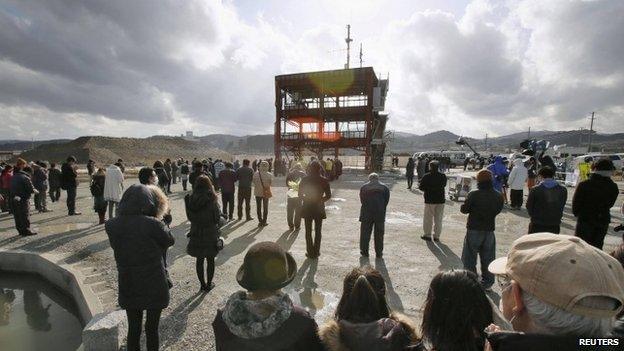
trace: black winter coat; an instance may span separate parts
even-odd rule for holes
[[[50,168],[49,171],[48,175],[49,185],[50,189],[56,189],[61,187],[62,177],[61,171],[57,168]]]
[[[189,241],[187,245],[187,252],[191,257],[214,258],[217,254],[216,246],[219,235],[220,208],[216,199],[211,199],[209,194],[199,194],[195,193],[185,195],[185,205],[187,217],[191,224],[189,235]]]
[[[501,211],[503,207],[503,199],[501,194],[493,188],[492,182],[483,182],[478,184],[478,190],[474,190],[469,193],[465,201],[461,206],[460,211],[465,214],[468,214],[467,227],[468,230],[486,231],[495,231],[495,218]]]
[[[105,225],[110,244],[113,250],[118,272],[118,298],[119,306],[123,309],[162,309],[168,306],[170,298],[165,261],[167,248],[174,244],[174,239],[168,227],[160,220],[148,214],[155,213],[155,201],[151,195],[148,188],[142,185],[134,184],[126,190],[120,202],[118,216],[107,221]]]
[[[10,192],[11,196],[19,196],[22,200],[22,201],[30,199],[34,189],[30,176],[25,172],[21,170],[14,172],[12,179],[11,177]]]
[[[609,224],[611,219],[610,210],[614,205],[619,193],[618,186],[613,182],[611,178],[602,176],[597,174],[591,174],[589,179],[580,183],[577,187],[573,199],[572,206],[573,214],[581,221],[591,222],[601,224]]]
[[[361,205],[359,220],[360,222],[377,221],[385,221],[386,211],[390,196],[389,188],[384,184],[375,179],[364,184],[361,188],[359,194]]]
[[[424,175],[421,180],[419,184],[419,190],[424,191],[424,199],[426,204],[445,204],[445,189],[447,182],[447,177],[443,174],[439,172],[429,172]]]
[[[61,186],[65,189],[73,187],[77,187],[79,183],[77,179],[77,173],[74,167],[71,165],[67,163],[63,163],[61,169],[62,174],[61,178],[61,182],[62,182]]]
[[[543,183],[530,189],[526,205],[527,210],[533,224],[560,226],[564,208],[567,201],[567,189],[561,185],[557,185],[551,188],[547,188]]]
[[[165,170],[165,169],[161,167],[158,167],[154,169],[154,170],[158,178],[158,186],[162,188],[168,185],[170,177],[169,176]]]

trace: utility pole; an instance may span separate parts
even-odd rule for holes
[[[363,56],[362,43],[360,43],[359,62],[360,60],[360,68],[362,68],[363,58]]]
[[[345,39],[345,41],[347,45],[347,60],[345,65],[345,69],[349,69],[350,63],[350,44],[353,40],[350,36],[350,24],[348,24],[347,27],[347,36]]]
[[[528,130],[527,139],[530,139],[531,132],[531,128],[529,125]]]
[[[485,141],[485,148],[487,151],[488,145],[488,135],[486,132]]]
[[[588,143],[588,153],[591,153],[592,145],[593,124],[594,122],[594,112],[592,112],[591,116],[590,129]]]

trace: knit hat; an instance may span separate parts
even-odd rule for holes
[[[492,181],[493,178],[492,175],[491,171],[484,169],[480,171],[479,171],[476,176],[477,182],[483,182]]]

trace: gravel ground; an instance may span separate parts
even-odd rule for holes
[[[365,178],[363,174],[347,174],[340,180],[332,183],[333,198],[328,204],[328,218],[323,225],[323,241],[320,260],[305,259],[305,241],[303,232],[290,232],[285,220],[286,192],[283,178],[278,178],[269,210],[268,227],[258,228],[256,222],[232,222],[223,230],[227,245],[217,258],[215,278],[216,288],[208,294],[199,294],[195,274],[194,259],[185,254],[189,224],[185,217],[181,184],[174,185],[171,197],[173,222],[171,227],[177,243],[169,252],[170,275],[174,282],[171,304],[163,313],[161,324],[161,345],[164,350],[198,350],[215,349],[211,324],[217,309],[231,293],[240,290],[235,280],[235,274],[248,247],[259,241],[275,241],[291,252],[298,262],[298,273],[294,282],[286,288],[294,300],[305,306],[315,317],[319,325],[331,317],[342,289],[342,278],[353,267],[363,264],[372,264],[386,277],[389,304],[394,310],[401,311],[419,321],[422,307],[431,278],[440,270],[461,267],[461,248],[465,232],[466,216],[459,212],[460,202],[447,201],[441,242],[437,244],[421,241],[422,229],[423,200],[420,191],[406,189],[406,180],[383,176],[382,180],[391,187],[391,197],[387,217],[384,259],[364,259],[359,256],[359,204],[358,191]],[[116,274],[112,252],[102,226],[93,225],[97,220],[87,186],[83,184],[79,188],[77,206],[83,212],[83,216],[67,217],[63,194],[60,202],[49,206],[54,212],[32,215],[33,226],[40,234],[34,237],[23,238],[16,236],[13,219],[4,213],[0,218],[0,248],[63,254],[65,263],[74,264],[89,276],[87,282],[100,298],[106,310],[116,310]],[[512,241],[525,233],[528,226],[526,211],[504,211],[497,219],[497,256],[505,255]],[[562,225],[562,234],[573,234],[575,221],[567,204]],[[606,240],[606,251],[622,241],[619,234],[610,232]],[[618,221],[623,220],[618,210],[622,201],[621,197],[612,211]],[[496,291],[490,294],[494,303],[499,303]],[[137,179],[129,179],[127,184],[136,183]],[[569,189],[569,198],[572,198],[573,189]]]

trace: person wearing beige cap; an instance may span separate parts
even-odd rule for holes
[[[566,350],[575,344],[577,350],[579,338],[595,338],[606,337],[610,335],[616,315],[621,311],[624,301],[624,270],[618,261],[604,252],[593,247],[578,237],[545,233],[529,234],[514,241],[507,257],[497,259],[489,265],[489,271],[496,274],[502,291],[500,307],[505,318],[509,320],[515,331],[526,333],[509,335],[493,325],[486,329],[493,350],[516,350],[521,343],[526,350]]]

